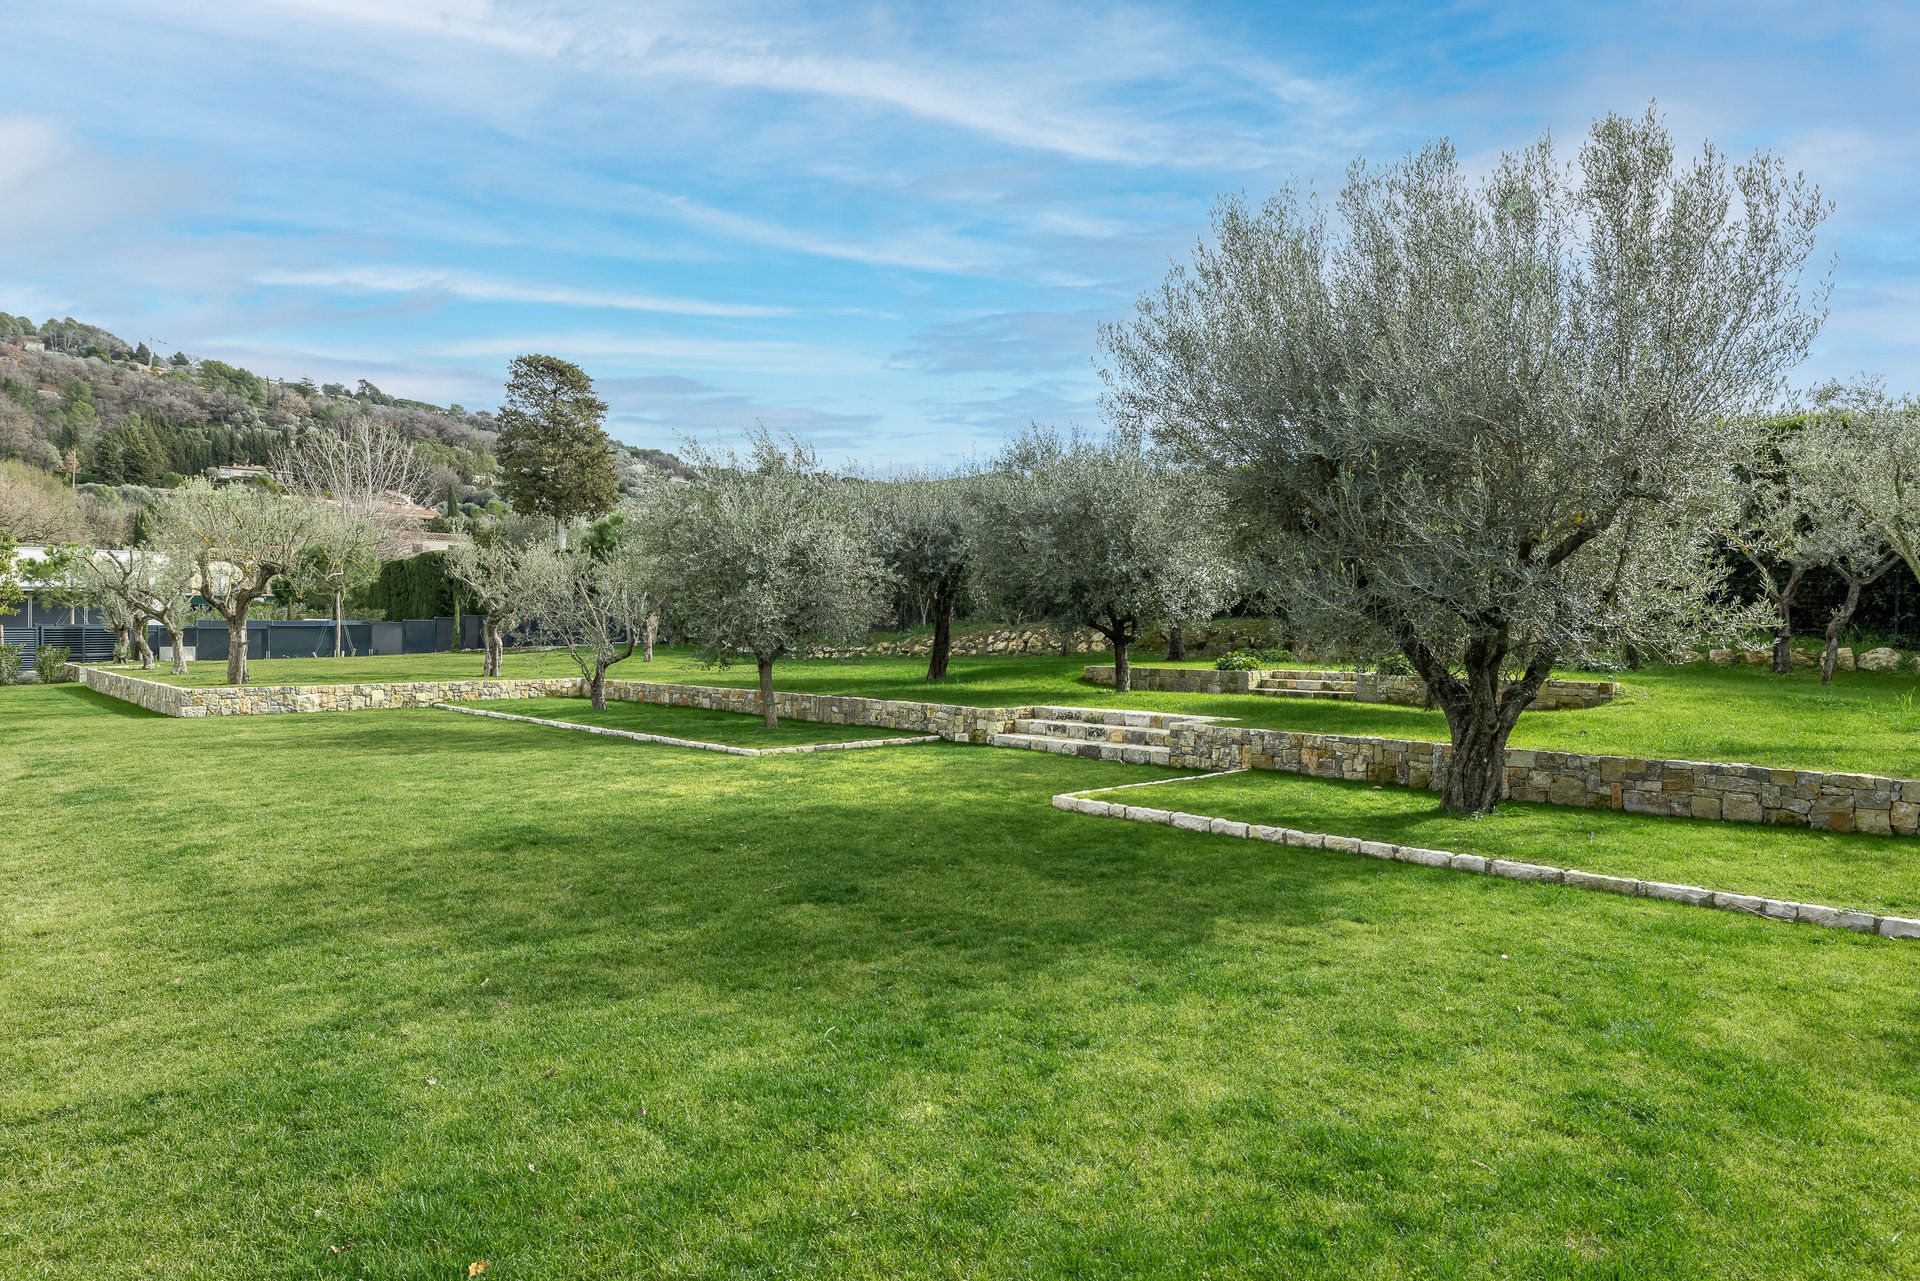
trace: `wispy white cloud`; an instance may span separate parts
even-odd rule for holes
[[[549,352],[573,359],[589,357],[618,357],[659,366],[722,369],[758,374],[777,373],[812,377],[838,374],[872,374],[879,362],[855,353],[811,344],[773,339],[713,339],[665,333],[641,334],[602,332],[529,332],[459,340],[429,345],[426,355],[457,359],[510,357],[534,351]]]
[[[930,227],[914,234],[865,237],[840,236],[803,229],[717,207],[683,195],[634,188],[634,193],[652,210],[719,236],[788,251],[878,266],[947,273],[973,273],[997,266],[1000,255],[994,248]]]
[[[435,295],[482,302],[526,303],[714,317],[770,317],[792,315],[792,309],[776,305],[722,302],[514,281],[461,272],[424,268],[368,266],[262,272],[256,279],[262,285],[389,294]]]

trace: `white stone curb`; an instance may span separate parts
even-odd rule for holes
[[[697,749],[732,755],[754,757],[920,744],[942,741],[938,735],[931,735],[771,748],[746,748],[656,734],[637,732],[434,702],[430,706],[438,710],[532,724],[636,741]]]
[[[1573,869],[1435,850],[1108,802],[1074,792],[1052,796],[1052,806],[1066,811],[1314,849],[1321,849],[1518,880],[1543,882],[1737,912],[1780,921],[1793,921],[1897,939],[1920,939],[1920,920],[1714,890],[1695,886],[1590,873]],[[1195,781],[1195,776],[1155,782]]]

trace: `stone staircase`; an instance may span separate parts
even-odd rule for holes
[[[1248,692],[1269,697],[1352,701],[1355,696],[1355,681],[1352,673],[1335,671],[1272,669],[1254,673]]]
[[[1138,711],[1071,707],[1030,707],[1012,723],[1012,731],[991,736],[988,741],[993,746],[1035,750],[1136,764],[1169,765],[1168,727],[1176,722],[1211,721],[1219,718]]]

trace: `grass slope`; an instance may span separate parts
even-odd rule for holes
[[[1140,767],[963,746],[738,760],[424,711],[186,721],[150,716],[70,686],[0,690],[0,1276],[447,1277],[489,1259],[492,1277],[716,1276],[978,1277],[1911,1276],[1920,1208],[1920,1079],[1913,946],[1714,913],[1064,815],[1047,795],[1154,776]]]
[[[782,747],[863,741],[907,736],[901,731],[865,726],[828,724],[785,719],[773,730],[766,729],[758,716],[697,708],[614,702],[596,712],[586,700],[575,698],[539,698],[476,701],[462,705],[514,714],[741,747]]]
[[[1249,772],[1108,794],[1099,799],[1228,819],[1576,868],[1587,871],[1680,883],[1898,915],[1920,916],[1920,843],[1911,837],[1877,837],[1748,824],[1720,823],[1506,802],[1491,816],[1464,820],[1439,808],[1436,793],[1315,779],[1266,771]]]
[[[1728,761],[1920,777],[1920,678],[1910,672],[1837,674],[1834,686],[1823,688],[1808,669],[1777,677],[1760,668],[1694,665],[1621,674],[1622,694],[1598,709],[1524,714],[1512,738],[1515,746],[1648,757]],[[1445,741],[1447,734],[1442,714],[1416,708],[1268,698],[1139,692],[1123,695],[1079,680],[1087,657],[954,658],[950,680],[933,687],[924,682],[925,660],[912,657],[782,662],[775,673],[782,690],[938,701],[978,705],[1067,704],[1183,711],[1234,717],[1244,724],[1309,731]],[[344,660],[263,660],[253,664],[256,684],[360,680],[443,679],[478,675],[478,655],[443,654]],[[664,651],[652,665],[633,659],[612,669],[617,678],[751,686],[757,678],[750,667],[707,669],[683,651]],[[569,675],[577,672],[564,654],[512,654],[505,661],[506,676]],[[200,662],[185,680],[197,685],[224,681],[224,665]]]

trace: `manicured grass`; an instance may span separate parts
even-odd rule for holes
[[[1837,674],[1833,687],[1820,687],[1816,673],[1802,668],[1783,678],[1756,667],[1697,664],[1617,674],[1623,693],[1599,709],[1524,714],[1512,739],[1515,746],[1648,757],[1742,762],[1920,777],[1920,679],[1911,672]],[[1080,680],[1081,668],[1101,655],[1062,659],[1054,656],[955,658],[949,681],[928,686],[923,658],[877,658],[782,662],[775,679],[782,690],[938,701],[976,705],[1067,704],[1179,711],[1234,717],[1245,724],[1310,731],[1445,741],[1444,716],[1418,708],[1268,698],[1139,692],[1124,695]],[[442,679],[478,675],[479,657],[469,653],[343,660],[264,660],[254,664],[256,683],[358,680]],[[665,651],[650,665],[633,659],[613,669],[617,678],[751,686],[756,678],[752,667],[706,668],[685,652]],[[512,654],[505,659],[507,676],[566,675],[576,672],[564,654]],[[222,664],[194,664],[190,682],[216,685],[225,678]]]
[[[1464,819],[1441,810],[1435,793],[1315,779],[1266,771],[1249,772],[1106,794],[1102,800],[1326,833],[1519,860],[1900,915],[1920,916],[1920,841],[1910,837],[1877,837],[1748,824],[1710,822],[1507,802],[1492,816]]]
[[[866,726],[826,724],[785,719],[773,730],[766,729],[758,716],[696,708],[610,701],[604,709],[596,712],[587,700],[576,698],[538,698],[476,701],[464,705],[514,714],[741,747],[781,747],[862,741],[909,736],[902,731]]]
[[[1049,809],[1049,794],[1155,777],[1143,767],[958,745],[738,760],[423,710],[186,721],[165,719],[65,686],[0,691],[0,1277],[455,1278],[484,1258],[490,1278],[643,1276],[1843,1278],[1911,1274],[1920,1209],[1913,945],[1691,909],[1087,818]]]

